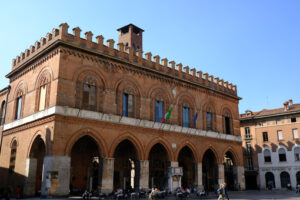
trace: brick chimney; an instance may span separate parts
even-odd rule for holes
[[[293,105],[293,100],[291,99],[289,99],[289,104],[290,106]]]
[[[119,32],[119,42],[117,43],[123,43],[126,49],[129,47],[133,47],[134,51],[142,50],[142,34],[144,31],[144,30],[132,24],[129,24],[116,30]]]
[[[289,109],[289,103],[290,102],[286,101],[284,103],[284,111],[288,111]]]

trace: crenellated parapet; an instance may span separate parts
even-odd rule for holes
[[[184,66],[180,63],[176,63],[175,61],[170,61],[166,58],[161,59],[159,55],[152,56],[152,52],[148,52],[143,55],[143,51],[140,49],[135,50],[134,48],[125,46],[122,42],[115,45],[115,41],[112,39],[108,39],[105,46],[104,41],[104,37],[101,35],[96,36],[93,42],[93,33],[90,31],[84,33],[84,38],[81,37],[81,30],[78,26],[72,29],[72,34],[68,33],[69,27],[68,23],[64,23],[59,26],[59,29],[54,29],[44,37],[43,37],[28,49],[23,52],[12,61],[12,71],[16,70],[31,60],[37,55],[41,53],[55,43],[67,43],[80,48],[85,47],[87,51],[91,51],[114,58],[132,63],[141,67],[147,68],[165,75],[178,77],[187,81],[193,84],[199,84],[204,87],[216,90],[233,96],[237,96],[237,90],[236,85],[234,85],[217,77],[217,78],[207,73],[204,73],[188,66]]]

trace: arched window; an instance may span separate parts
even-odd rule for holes
[[[205,113],[205,118],[204,118],[206,123],[205,124],[206,130],[213,130],[213,113],[211,108],[209,106],[208,109],[207,107],[205,111],[204,115]]]
[[[39,104],[39,111],[43,110],[45,109],[46,99],[46,93],[47,89],[46,85],[44,85],[40,87],[40,91]]]
[[[224,123],[224,133],[229,134],[233,133],[232,132],[232,128],[231,125],[232,121],[231,119],[231,115],[227,110],[224,114],[223,118],[225,119],[223,119]]]
[[[300,161],[300,147],[296,147],[294,150],[295,160],[296,161]]]
[[[20,119],[22,117],[22,113],[23,107],[24,101],[23,103],[24,99],[23,98],[24,96],[22,91],[19,91],[17,94],[17,96],[15,102],[15,114],[14,119]]]
[[[161,120],[164,119],[164,114],[166,114],[166,112],[170,111],[171,107],[169,103],[169,98],[168,91],[163,88],[156,88],[153,90],[151,90],[151,92],[149,95],[151,99],[150,110],[150,119],[156,122],[170,123],[169,122],[173,119],[169,119]]]
[[[36,111],[41,111],[48,107],[49,103],[50,89],[50,83],[51,77],[50,79],[50,74],[48,71],[44,71],[40,76],[37,83],[36,94],[36,108],[35,106]]]
[[[195,105],[192,97],[186,96],[182,96],[178,101],[178,124],[184,127],[194,127],[196,119],[195,120],[194,122],[193,117],[193,116]]]
[[[265,151],[264,149],[264,161],[267,162],[271,162],[271,154],[270,150],[266,149]]]
[[[17,150],[17,142],[18,141],[14,140],[11,146],[11,152],[9,166],[9,173],[12,174],[13,174],[15,167],[16,156]]]
[[[157,122],[161,122],[161,121],[163,118],[164,112],[163,114],[164,110],[164,102],[163,98],[159,95],[158,95],[155,100],[155,121]]]
[[[190,108],[188,107],[183,106],[182,109],[182,123],[183,127],[190,127]]]
[[[1,125],[2,125],[4,121],[5,115],[6,102],[4,101],[1,103],[0,118],[1,116],[0,121]]]
[[[140,99],[141,101],[139,89],[134,80],[130,80],[130,78],[124,77],[116,86],[116,97],[117,113],[120,115],[133,118],[139,118],[140,110]]]
[[[284,149],[282,148],[280,148],[278,152],[279,156],[279,160],[280,162],[284,162],[287,161],[286,158],[286,153]]]
[[[92,110],[96,108],[96,103],[97,101],[96,96],[97,90],[96,81],[91,77],[86,77],[86,78],[83,83],[82,103],[83,110],[84,109],[88,109]]]

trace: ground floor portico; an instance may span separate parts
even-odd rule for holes
[[[155,123],[137,127],[132,125],[133,121],[128,117],[118,121],[111,118],[104,121],[67,116],[54,115],[40,123],[13,128],[4,131],[3,144],[9,147],[3,147],[0,157],[2,171],[8,170],[1,180],[8,182],[18,175],[18,184],[22,185],[24,192],[27,196],[33,196],[40,193],[44,195],[48,194],[59,196],[68,195],[70,191],[75,193],[85,190],[100,190],[105,193],[109,193],[118,188],[130,188],[139,189],[155,187],[172,191],[178,187],[190,187],[194,186],[208,190],[215,190],[220,183],[227,182],[229,190],[245,189],[241,141],[238,136],[227,136],[225,134],[180,127],[175,125]],[[12,164],[11,158],[15,158],[13,174],[8,172]],[[170,126],[168,130],[164,130],[163,126]]]

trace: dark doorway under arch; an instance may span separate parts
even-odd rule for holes
[[[272,172],[268,172],[265,174],[266,188],[270,189],[273,188],[277,187],[275,185],[275,183],[274,174]]]
[[[214,191],[217,189],[218,185],[218,166],[216,157],[214,153],[211,149],[208,149],[205,153],[203,157],[202,166],[202,180],[204,188],[207,191]]]
[[[178,156],[178,158],[179,166],[183,168],[183,175],[181,179],[181,186],[184,188],[188,188],[186,187],[192,188],[192,187],[195,183],[196,168],[195,163],[195,159],[193,153],[189,147],[185,146],[186,147],[182,148]]]
[[[158,143],[153,146],[150,151],[149,156],[149,187],[156,187],[161,189],[165,189],[167,188],[168,180],[168,168],[170,164],[167,151],[166,150],[162,144]]]
[[[237,167],[234,158],[233,154],[229,151],[227,151],[223,159],[224,171],[224,175],[225,181],[227,184],[227,189],[230,190],[236,190],[238,189],[237,174]]]
[[[114,166],[114,176],[113,181],[114,189],[123,188],[124,190],[137,189],[139,186],[139,162],[136,148],[132,142],[128,140],[123,140],[125,141],[120,142],[117,147],[114,153],[114,159],[115,157]]]
[[[300,172],[299,170],[296,174],[296,183],[297,185],[300,184]]]
[[[71,179],[70,183],[71,187],[71,193],[81,193],[86,190],[93,191],[97,190],[101,185],[101,162],[100,151],[96,142],[92,137],[88,136],[83,136],[73,145],[71,153]]]
[[[34,141],[31,148],[29,156],[32,160],[36,159],[36,164],[35,183],[35,195],[38,196],[40,195],[42,184],[43,168],[45,153],[45,144],[43,140],[40,136],[37,136]]]
[[[289,183],[290,184],[291,184],[290,177],[289,173],[284,171],[285,172],[281,172],[280,175],[281,184],[281,188],[287,188]]]

